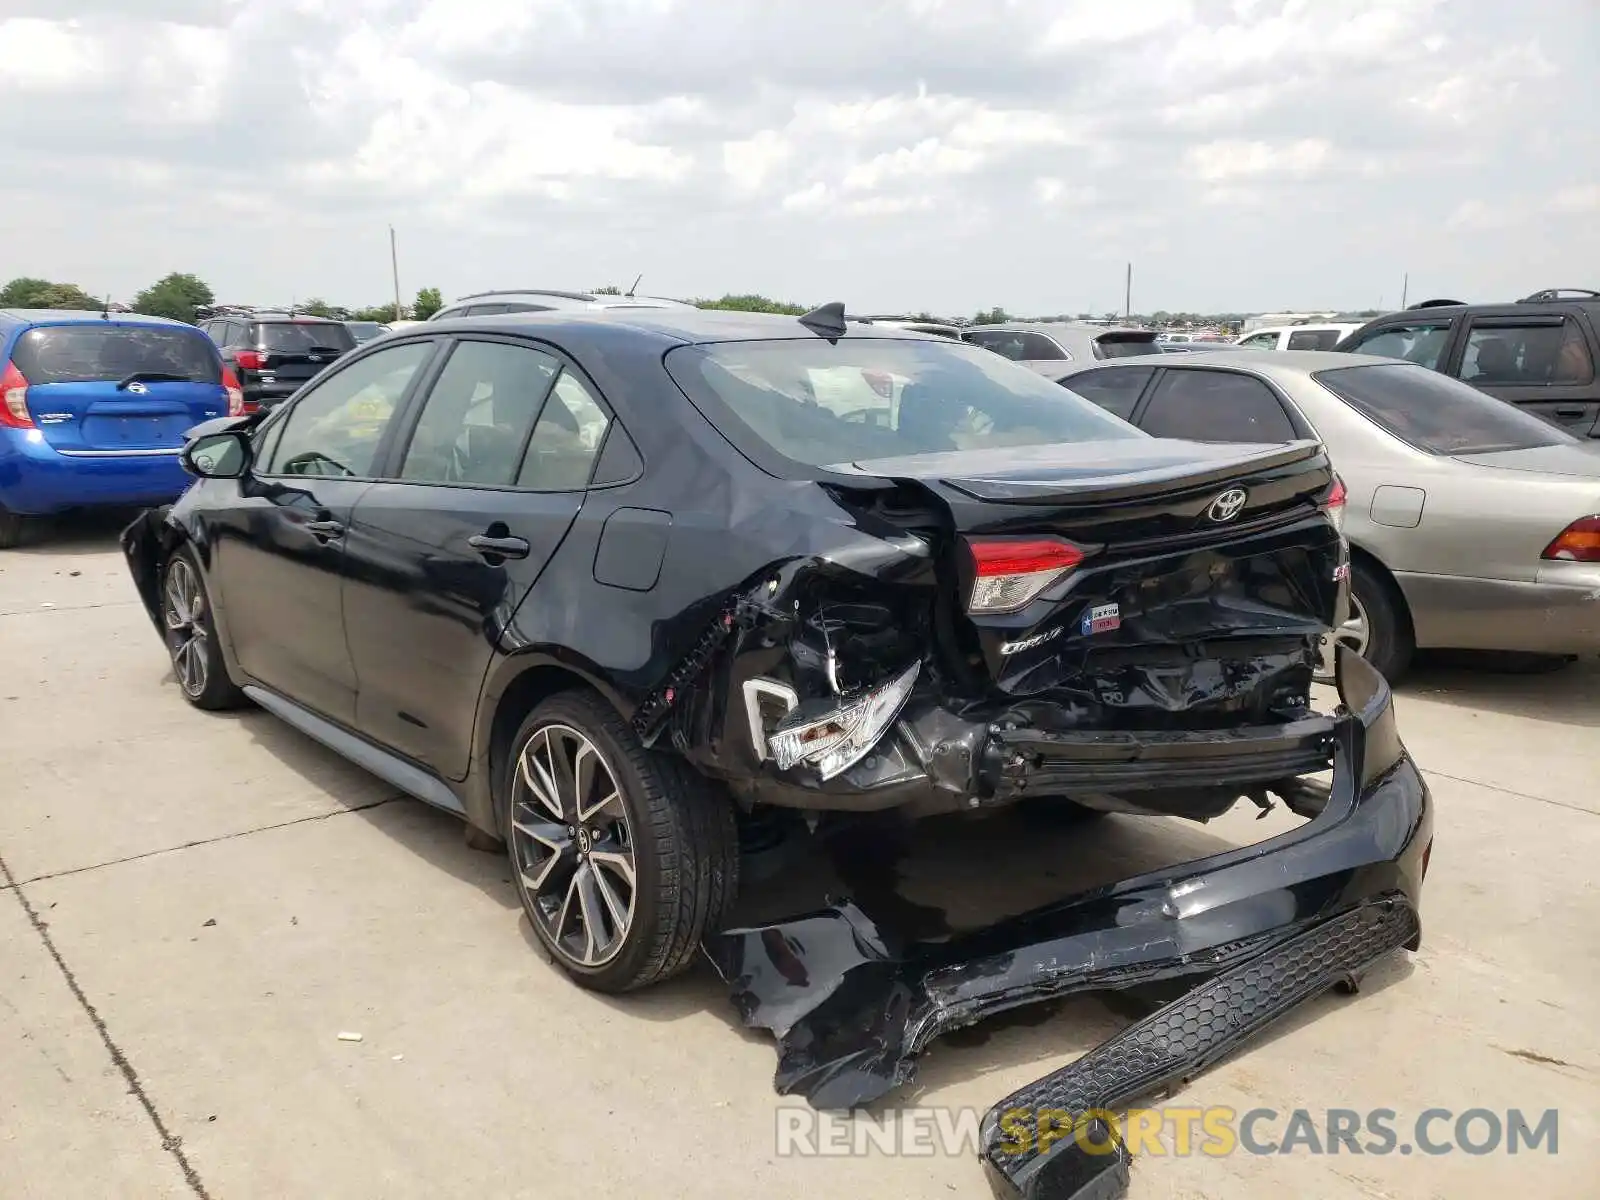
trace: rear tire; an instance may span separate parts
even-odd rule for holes
[[[689,967],[704,936],[722,926],[737,891],[739,864],[737,828],[732,803],[677,757],[647,749],[611,706],[591,691],[570,691],[545,700],[522,722],[505,776],[505,839],[519,898],[538,938],[560,967],[584,988],[611,993],[630,991],[665,980]]]
[[[0,550],[14,548],[21,542],[24,525],[24,518],[5,509],[0,506]]]
[[[217,711],[239,707],[247,701],[243,693],[229,678],[215,631],[211,602],[199,564],[187,546],[174,554],[163,567],[161,597],[162,622],[174,674],[185,700],[202,710]]]
[[[1355,649],[1392,684],[1398,681],[1408,669],[1415,651],[1414,636],[1404,601],[1392,583],[1379,571],[1359,559],[1352,559],[1350,566],[1350,613],[1345,623],[1331,635],[1331,642]],[[1334,679],[1334,661],[1329,637],[1325,637],[1316,676],[1319,682],[1332,683]]]

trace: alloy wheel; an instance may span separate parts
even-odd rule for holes
[[[512,794],[512,851],[520,885],[548,946],[574,966],[590,970],[605,965],[621,952],[633,922],[637,886],[634,847],[626,809],[614,771],[591,739],[569,725],[554,723],[535,728],[519,755]]]
[[[176,558],[167,571],[164,599],[164,616],[174,671],[180,685],[190,697],[199,697],[205,692],[209,677],[209,633],[205,608],[205,596],[196,571],[186,559]]]
[[[1366,656],[1371,640],[1371,626],[1367,611],[1353,590],[1349,597],[1350,610],[1347,619],[1335,630],[1321,639],[1317,677],[1323,681],[1332,681],[1335,676],[1335,646],[1344,645],[1359,655]]]

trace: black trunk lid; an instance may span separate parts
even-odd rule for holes
[[[1322,507],[1334,479],[1328,457],[1315,442],[1265,446],[1152,441],[1095,443],[939,454],[855,464],[864,471],[918,484],[943,502],[955,534],[946,570],[956,612],[944,647],[984,690],[1013,702],[1048,701],[1048,714],[1030,713],[1022,719],[1077,728],[1210,728],[1275,719],[1304,700],[1317,641],[1336,616],[1346,551]],[[976,568],[968,544],[990,538],[1061,540],[1079,548],[1085,556],[1017,612],[967,612]]]

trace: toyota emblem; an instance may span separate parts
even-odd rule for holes
[[[1247,502],[1247,492],[1241,488],[1231,488],[1219,494],[1212,502],[1206,512],[1207,518],[1216,523],[1224,523],[1232,520],[1242,511]]]
[[[130,393],[135,394],[142,395],[148,392],[146,385],[138,381],[129,383],[126,390]]]

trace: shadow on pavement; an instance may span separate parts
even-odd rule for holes
[[[7,554],[26,555],[74,555],[90,553],[119,551],[118,539],[121,532],[141,510],[134,508],[124,509],[96,509],[28,520],[24,525],[21,544]]]
[[[1484,669],[1485,658],[1460,654],[1437,654],[1419,662],[1396,690],[1402,701],[1419,698],[1469,710],[1493,712],[1528,719],[1589,728],[1600,727],[1600,659],[1589,658],[1543,673],[1517,673]],[[1404,716],[1402,711],[1401,729],[1404,734]]]

